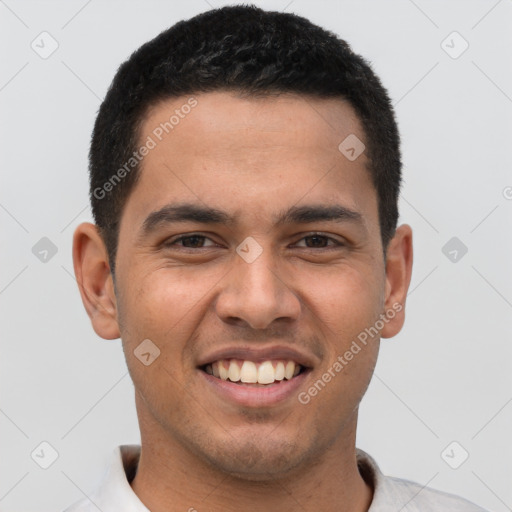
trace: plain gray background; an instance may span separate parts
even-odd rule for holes
[[[277,0],[253,2],[261,7],[297,13],[340,35],[371,62],[393,99],[401,132],[405,182],[400,203],[401,219],[413,227],[415,259],[404,330],[395,338],[382,341],[380,357],[372,383],[361,405],[357,445],[375,457],[383,472],[461,495],[489,509],[500,512],[512,509],[512,367],[511,327],[512,299],[512,158],[510,150],[512,130],[512,2],[508,0],[449,1],[405,0],[389,1]],[[26,1],[0,0],[2,59],[0,91],[2,154],[0,200],[1,243],[0,302],[1,311],[0,510],[55,512],[92,492],[102,476],[115,445],[140,442],[131,383],[119,340],[106,342],[95,335],[84,310],[73,275],[71,243],[74,226],[91,218],[88,203],[87,151],[95,115],[119,64],[141,45],[177,21],[229,2],[196,0],[185,3],[169,1]],[[30,454],[52,451],[41,442],[48,442],[59,455],[49,469],[42,469]],[[60,46],[44,60],[30,45],[52,49],[46,30]],[[58,252],[40,261],[42,238],[47,236]],[[455,470],[462,459],[466,450],[470,457]]]

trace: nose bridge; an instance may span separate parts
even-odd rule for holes
[[[257,299],[259,295],[271,295],[274,299],[280,293],[279,288],[285,285],[279,277],[279,271],[275,264],[274,258],[270,249],[265,249],[253,262],[242,259],[236,263],[235,278],[239,283],[241,291],[250,298]],[[264,298],[268,301],[268,296]]]
[[[263,247],[253,239],[247,239],[237,247],[237,253],[233,264],[235,268],[226,276],[227,283],[220,293],[217,302],[217,313],[224,321],[236,319],[243,320],[253,328],[260,329],[268,327],[277,318],[296,319],[300,312],[300,302],[290,286],[280,274],[279,267],[276,263],[271,248],[267,246]]]

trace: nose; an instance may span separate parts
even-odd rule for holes
[[[274,262],[270,249],[265,249],[258,258],[250,263],[236,255],[234,267],[225,277],[223,281],[224,286],[218,296],[215,305],[217,315],[222,321],[232,324],[246,325],[254,329],[266,329],[276,320],[289,323],[298,319],[301,311],[300,300],[294,292],[291,283],[285,281]]]

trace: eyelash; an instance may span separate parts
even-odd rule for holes
[[[298,240],[301,241],[311,237],[317,237],[325,239],[334,242],[334,245],[326,247],[303,247],[306,249],[313,250],[317,249],[324,250],[331,250],[335,249],[339,247],[343,247],[346,245],[344,243],[334,238],[324,234],[320,233],[313,232],[309,234]],[[210,238],[205,235],[198,233],[191,233],[193,234],[181,235],[176,238],[164,242],[164,247],[169,248],[176,247],[175,244],[187,239],[197,237],[197,238],[209,240],[213,242]],[[183,246],[178,248],[181,249],[190,250],[194,252],[200,249],[204,249],[211,248],[211,246],[207,247],[197,247],[199,248],[183,247]]]

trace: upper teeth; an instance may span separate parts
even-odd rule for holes
[[[300,370],[300,365],[291,360],[287,361],[274,361],[268,360],[261,363],[255,363],[252,361],[231,359],[229,360],[220,360],[206,366],[206,371],[211,374],[224,380],[229,380],[233,382],[268,384],[285,379],[289,380],[294,376],[298,374]]]

